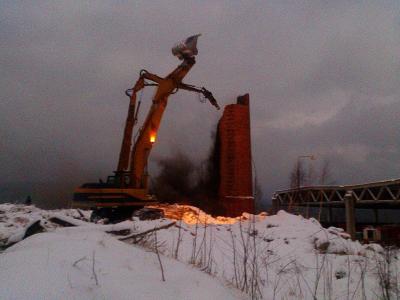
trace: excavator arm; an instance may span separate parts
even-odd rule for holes
[[[179,90],[180,89],[182,89],[190,91],[196,92],[203,95],[209,102],[219,110],[220,108],[220,107],[217,102],[212,93],[204,87],[200,88],[193,85],[191,85],[182,83],[178,85]]]
[[[127,118],[125,124],[123,139],[121,147],[117,169],[117,173],[123,172],[127,170],[129,166],[129,161],[132,142],[133,128],[137,121],[137,113],[139,106],[136,110],[136,105],[137,93],[142,90],[146,86],[158,86],[158,83],[161,83],[163,79],[156,75],[150,73],[145,70],[140,71],[140,76],[133,88],[126,90],[125,93],[130,99]],[[145,81],[146,79],[155,82],[153,83],[149,83]]]
[[[157,76],[146,71],[142,72],[137,84],[135,86],[142,86],[141,82],[145,80],[153,81],[158,85],[148,114],[140,130],[136,141],[131,152],[130,159],[130,185],[135,188],[147,189],[147,171],[146,173],[148,157],[155,141],[162,117],[168,102],[168,98],[178,87],[182,80],[190,70],[195,63],[195,60],[193,57],[187,58],[172,72],[164,78]],[[124,143],[128,147],[132,138],[132,134],[124,136]],[[126,132],[130,133],[130,127]],[[128,150],[124,150],[124,153],[129,152]],[[129,126],[135,123],[130,122]],[[133,92],[138,89],[133,88]],[[126,157],[121,160],[125,161]],[[143,83],[144,88],[145,83]]]
[[[121,147],[117,169],[117,172],[122,172],[128,169],[129,164],[129,160],[131,145],[132,140],[133,128],[136,122],[136,116],[135,112],[136,108],[136,93],[144,88],[144,78],[141,76],[138,80],[133,88],[126,91],[126,95],[130,97],[130,101],[129,105],[127,118],[125,123],[124,136]]]
[[[178,49],[182,54],[183,62],[165,78],[160,77],[145,70],[140,71],[140,76],[133,88],[128,90],[127,94],[130,98],[130,102],[121,149],[117,171],[121,173],[128,172],[130,175],[129,186],[133,188],[143,189],[147,189],[147,164],[149,155],[156,139],[158,130],[170,95],[181,89],[199,93],[209,100],[211,104],[220,109],[216,101],[211,92],[206,89],[183,83],[182,81],[195,63],[194,53],[187,52],[185,47],[184,50]],[[136,93],[148,85],[157,86],[150,109],[144,122],[139,131],[138,136],[131,150],[133,128],[136,122]],[[191,49],[195,48],[194,44]]]

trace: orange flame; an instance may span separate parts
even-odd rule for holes
[[[150,143],[152,143],[153,144],[156,140],[156,132],[151,132],[150,135]]]

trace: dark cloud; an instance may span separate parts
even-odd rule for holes
[[[201,32],[197,63],[185,81],[210,88],[222,105],[233,102],[237,95],[250,92],[251,98],[253,152],[259,178],[265,194],[287,186],[290,171],[298,155],[313,153],[319,160],[330,159],[337,183],[345,183],[399,177],[400,151],[398,116],[400,112],[400,15],[398,1],[281,1],[277,2],[255,1],[238,3],[230,1],[168,1],[97,2],[41,1],[30,2],[4,1],[0,5],[0,132],[1,144],[0,153],[1,177],[4,184],[15,182],[68,182],[72,186],[83,181],[105,176],[115,168],[128,103],[122,92],[135,82],[139,70],[143,68],[164,76],[179,63],[169,52],[173,43],[191,34]],[[183,92],[171,97],[152,157],[166,156],[180,148],[195,159],[205,158],[212,142],[211,134],[221,113],[209,105],[198,103],[196,95]],[[148,104],[153,91],[144,91],[143,99]]]

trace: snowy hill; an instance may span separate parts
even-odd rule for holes
[[[399,263],[397,251],[387,251],[377,245],[362,245],[349,239],[347,234],[336,228],[325,229],[315,220],[289,214],[282,211],[273,216],[244,214],[241,218],[213,218],[194,207],[173,205],[164,207],[166,218],[149,221],[132,220],[112,225],[87,223],[89,213],[72,210],[44,211],[32,206],[7,205],[0,205],[0,241],[4,247],[16,243],[0,254],[0,299],[220,299],[376,299],[383,298],[386,294],[394,296],[399,294]],[[34,222],[38,223],[44,232],[33,235],[19,242],[26,234],[26,228]],[[54,221],[54,217],[76,226],[64,228]]]
[[[239,293],[225,287],[213,278],[198,270],[172,259],[163,256],[162,260],[166,281],[162,281],[159,263],[155,254],[119,241],[108,234],[92,228],[75,228],[60,228],[53,232],[37,234],[15,245],[3,254],[0,275],[0,293],[2,299],[172,299],[240,299]]]

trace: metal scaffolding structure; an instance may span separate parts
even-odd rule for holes
[[[351,185],[325,186],[309,186],[278,191],[273,194],[273,203],[276,208],[290,206],[306,206],[313,207],[317,206],[330,207],[344,207],[345,203],[345,194],[350,191],[354,198],[356,207],[363,208],[400,208],[400,179],[394,179],[363,184]]]
[[[274,192],[272,200],[275,213],[280,209],[287,209],[290,211],[294,208],[308,207],[306,208],[319,207],[328,209],[328,224],[332,219],[332,208],[345,208],[346,226],[346,230],[354,240],[356,233],[356,208],[373,209],[375,217],[375,223],[378,223],[378,209],[400,209],[400,179],[394,179],[385,181],[373,182],[364,184],[350,185],[326,186],[309,186]]]

